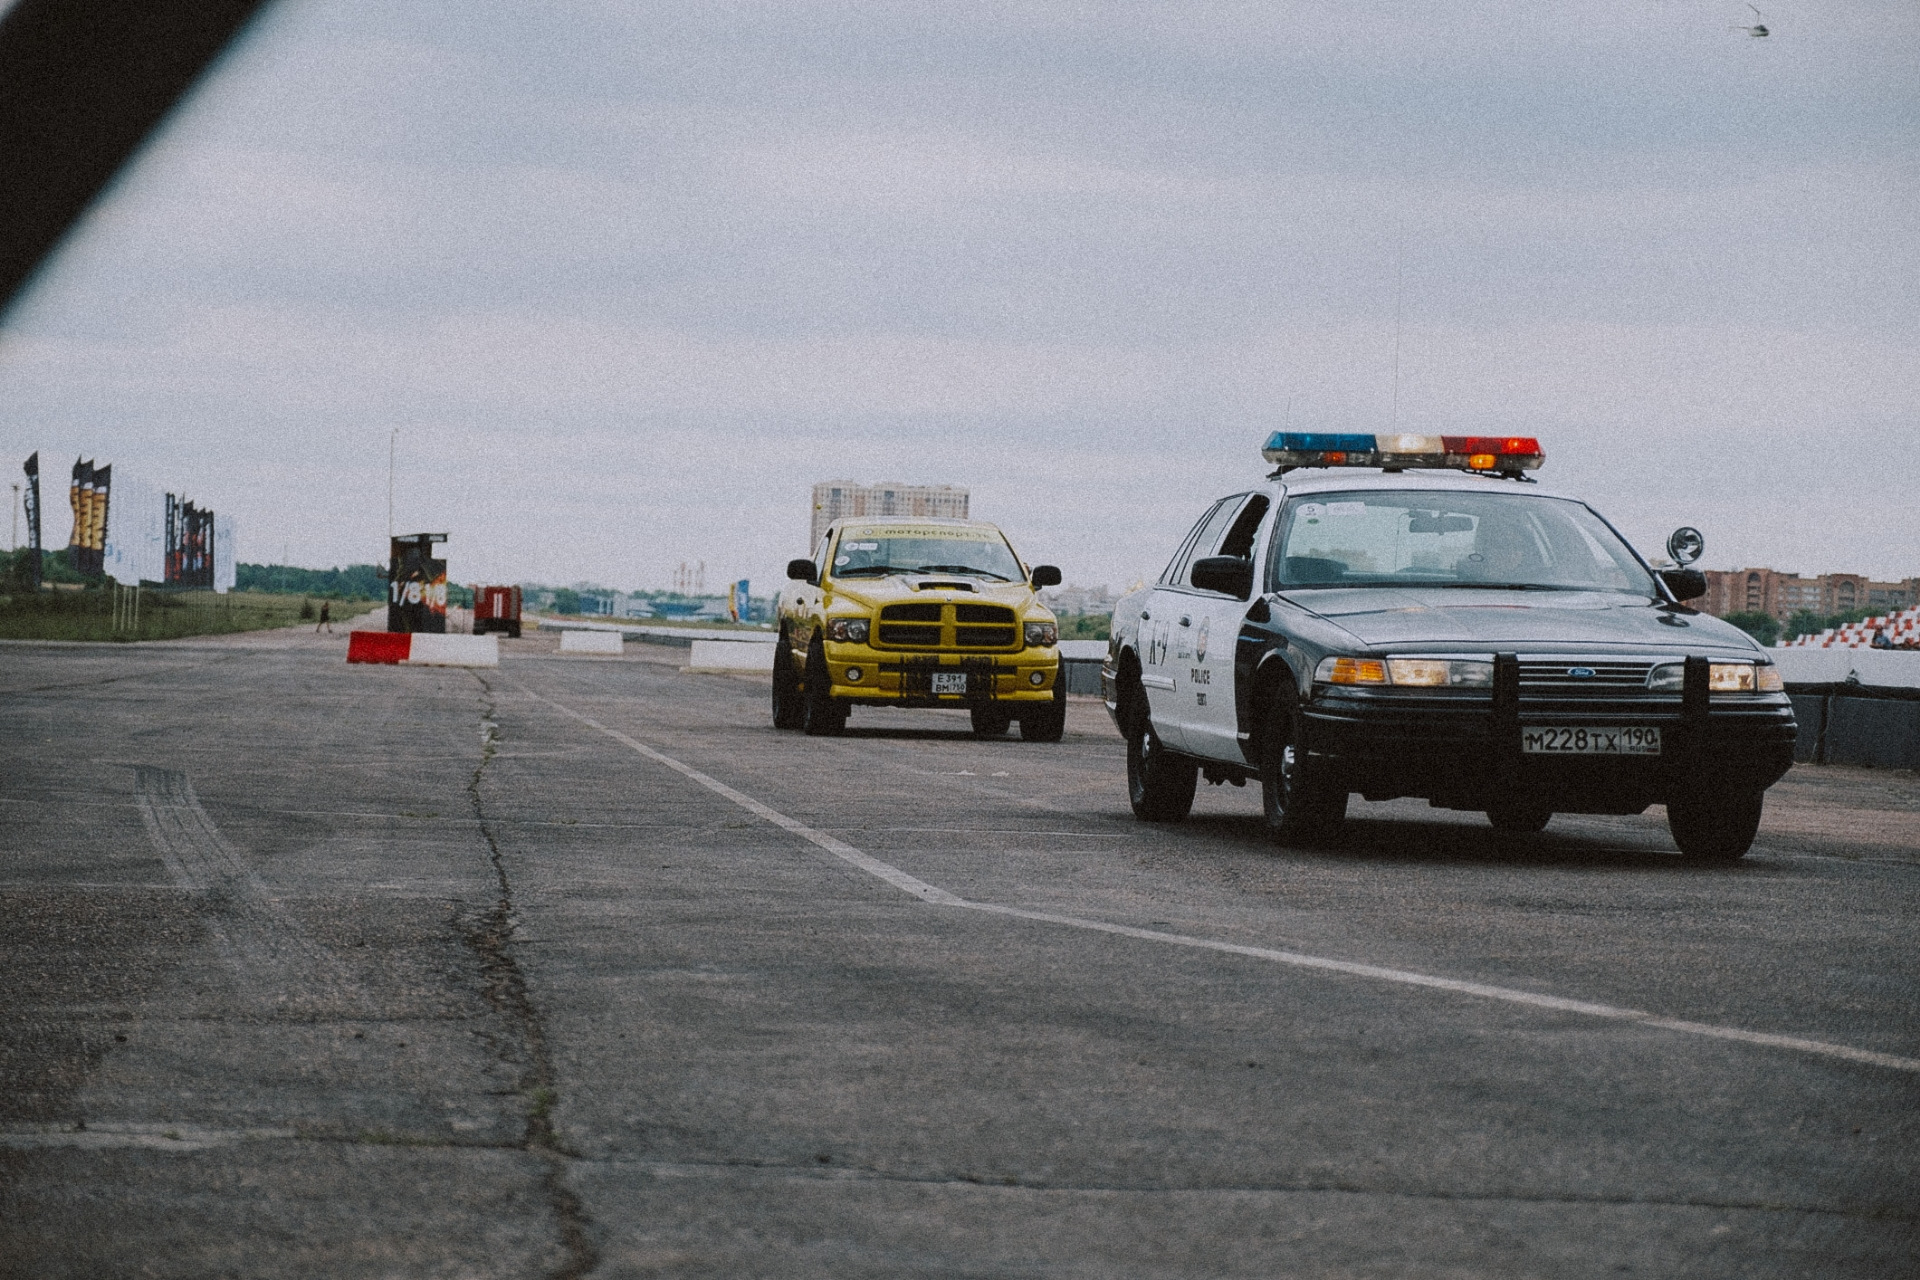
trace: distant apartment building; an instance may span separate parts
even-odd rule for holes
[[[870,486],[848,481],[829,481],[816,484],[813,490],[811,529],[807,547],[814,549],[832,520],[849,516],[892,516],[967,519],[969,509],[969,490],[947,485],[910,485],[884,482]]]
[[[1811,578],[1765,568],[1749,568],[1739,570],[1705,571],[1708,587],[1707,595],[1693,605],[1716,616],[1738,613],[1764,613],[1782,621],[1803,610],[1823,615],[1866,609],[1887,613],[1920,604],[1920,576],[1895,582],[1873,582],[1863,575],[1830,573]]]

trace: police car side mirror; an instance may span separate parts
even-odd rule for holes
[[[1250,594],[1253,575],[1252,559],[1229,556],[1203,557],[1193,562],[1190,577],[1191,584],[1198,589],[1218,592],[1243,600]]]
[[[1698,598],[1707,594],[1707,584],[1705,576],[1701,571],[1689,568],[1677,568],[1660,571],[1660,578],[1677,601],[1685,601]]]
[[[1031,575],[1031,584],[1035,589],[1040,588],[1059,585],[1062,581],[1062,573],[1058,567],[1050,565],[1039,565],[1034,568]]]
[[[789,562],[787,568],[787,576],[789,580],[806,582],[814,585],[817,581],[815,567],[812,561],[807,559],[794,559]]]

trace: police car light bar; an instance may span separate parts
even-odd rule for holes
[[[1263,449],[1264,459],[1280,468],[1359,466],[1390,469],[1417,468],[1452,469],[1511,476],[1540,467],[1545,457],[1536,437],[1449,436],[1274,432]]]

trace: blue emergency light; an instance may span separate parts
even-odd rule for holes
[[[1282,471],[1300,467],[1379,467],[1390,470],[1412,468],[1451,469],[1517,477],[1523,472],[1539,468],[1545,457],[1536,437],[1452,436],[1274,432],[1263,449],[1263,457]]]

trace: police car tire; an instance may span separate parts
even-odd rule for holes
[[[1694,863],[1732,863],[1747,854],[1759,828],[1764,800],[1764,791],[1711,791],[1690,788],[1670,798],[1667,805],[1669,829],[1684,858]]]
[[[1526,834],[1539,832],[1547,826],[1553,816],[1551,809],[1519,802],[1506,802],[1497,804],[1486,810],[1486,815],[1495,830],[1504,833]]]
[[[808,736],[836,736],[844,732],[850,708],[832,698],[830,691],[830,680],[822,641],[816,635],[809,649],[804,677],[804,695],[803,699],[804,731]]]
[[[1284,753],[1298,738],[1298,713],[1292,686],[1282,681],[1273,688],[1262,732],[1261,769],[1263,815],[1270,838],[1279,845],[1294,846],[1324,842],[1333,836],[1344,821],[1348,795],[1327,785],[1311,762],[1297,756],[1292,766],[1284,766]]]
[[[1053,699],[1043,708],[1037,708],[1023,713],[1020,719],[1021,738],[1024,742],[1057,743],[1063,739],[1066,714],[1065,687],[1065,673],[1057,674]]]
[[[976,737],[987,738],[997,738],[1005,735],[1011,723],[1011,717],[1005,709],[993,706],[976,706],[971,709],[972,732]]]
[[[1141,727],[1127,739],[1127,769],[1130,804],[1137,818],[1151,822],[1180,822],[1190,813],[1198,781],[1198,762],[1167,750],[1162,744],[1150,721],[1143,717]]]
[[[790,730],[803,728],[805,721],[805,709],[802,698],[802,687],[794,669],[788,633],[783,628],[779,635],[772,668],[771,695],[773,725],[778,729]]]

